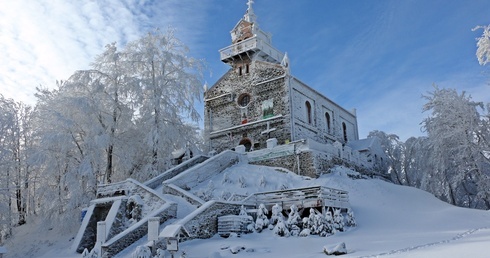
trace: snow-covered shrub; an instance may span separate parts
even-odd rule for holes
[[[267,183],[266,179],[264,175],[263,174],[260,178],[259,183],[260,187],[264,187],[263,188],[267,185]]]
[[[255,228],[257,232],[260,232],[269,225],[269,221],[267,217],[268,211],[265,206],[264,204],[260,204],[258,209],[257,212],[257,217],[255,225]]]
[[[213,199],[214,197],[214,192],[215,188],[214,184],[212,180],[211,179],[208,183],[206,188],[198,190],[195,194],[198,197],[205,201],[209,201]]]
[[[142,210],[144,203],[139,195],[132,195],[128,200],[126,207],[127,212],[126,215],[127,217],[130,221],[132,223],[136,222],[140,220],[142,215]]]
[[[293,236],[299,236],[300,232],[301,232],[301,228],[297,225],[291,225],[290,228],[290,235]]]
[[[222,191],[221,196],[220,198],[225,201],[228,201],[229,199],[232,195],[229,191]]]
[[[242,176],[241,176],[238,178],[238,182],[241,188],[246,188],[247,186],[245,178]]]
[[[310,235],[311,233],[310,229],[308,228],[304,228],[299,234],[300,237],[306,237]]]
[[[233,182],[229,176],[229,173],[227,172],[225,172],[223,177],[222,182],[221,180],[222,185],[229,184],[233,183]]]
[[[148,246],[138,246],[134,252],[133,251],[132,258],[152,258],[151,250],[150,249]]]
[[[90,253],[86,247],[82,253],[81,257],[84,258],[89,258]]]
[[[347,226],[352,227],[356,227],[357,225],[356,221],[355,220],[354,212],[350,209],[348,209],[347,213],[346,224]]]
[[[275,226],[273,230],[273,233],[279,236],[290,236],[290,233],[287,227],[285,222],[281,219],[280,219]]]
[[[335,209],[334,212],[333,222],[333,226],[336,230],[341,231],[345,230],[344,229],[344,219],[340,209]]]
[[[156,255],[152,258],[165,258],[165,250],[159,248],[156,250]]]
[[[309,216],[307,218],[303,218],[303,228],[307,228],[311,230],[314,225],[315,221],[315,210],[312,208],[310,208],[309,212],[310,212]]]
[[[297,206],[293,204],[290,208],[291,210],[288,216],[287,225],[290,227],[294,225],[298,226],[300,225],[302,221],[300,215],[299,215]]]
[[[270,222],[272,225],[276,225],[279,219],[283,219],[282,211],[282,207],[277,204],[275,204],[272,208],[272,213]]]
[[[240,209],[239,216],[249,216],[246,211],[245,207],[242,205],[241,205]]]

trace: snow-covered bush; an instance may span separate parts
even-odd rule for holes
[[[140,220],[142,215],[142,210],[144,203],[140,196],[138,195],[132,195],[128,200],[126,207],[127,212],[126,215],[130,222],[132,223],[136,222]]]
[[[335,229],[336,230],[340,231],[344,231],[344,219],[340,209],[334,209],[333,226]]]
[[[247,186],[245,178],[242,176],[241,176],[238,178],[238,182],[241,188],[246,188]]]
[[[268,211],[265,206],[264,204],[260,204],[258,209],[257,212],[257,217],[255,225],[255,228],[257,232],[261,232],[264,228],[268,227],[269,223],[269,221],[267,217]]]
[[[220,199],[221,198],[223,200],[228,201],[229,199],[232,195],[229,191],[222,191]]]
[[[225,172],[223,176],[222,182],[221,180],[222,185],[229,184],[233,183],[234,182],[230,179],[229,174],[228,172]]]
[[[306,237],[310,235],[311,233],[310,229],[309,228],[305,228],[300,232],[299,236],[302,237]]]
[[[290,236],[290,233],[287,227],[285,222],[281,219],[280,219],[275,226],[273,230],[273,233],[279,236]]]
[[[293,204],[290,208],[291,210],[288,216],[287,224],[290,228],[291,227],[294,225],[298,226],[300,225],[302,221],[300,215],[299,215],[297,206]]]
[[[293,236],[299,236],[300,232],[301,232],[301,228],[297,225],[290,225],[290,235]]]
[[[357,225],[357,224],[355,220],[354,212],[350,209],[348,209],[347,214],[346,222],[346,226],[352,227],[356,227]]]
[[[279,219],[283,219],[282,211],[282,207],[277,204],[275,204],[272,208],[272,213],[270,222],[272,225],[276,225]]]
[[[266,179],[264,175],[263,174],[260,178],[259,183],[260,187],[264,187],[263,188],[267,185],[267,183]]]
[[[152,258],[165,258],[165,250],[159,248],[156,250],[156,255]]]
[[[201,189],[196,192],[195,195],[205,201],[209,201],[213,199],[214,197],[214,192],[215,188],[214,184],[212,180],[210,180],[206,188],[205,189]]]
[[[134,252],[133,251],[132,258],[152,258],[152,256],[150,248],[146,246],[138,246]]]

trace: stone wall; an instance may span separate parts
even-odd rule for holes
[[[265,160],[250,162],[250,164],[267,166],[274,167],[281,167],[289,170],[297,174],[314,178],[316,178],[319,176],[320,170],[315,167],[316,162],[315,157],[309,150],[305,152],[301,152],[298,154],[288,155]],[[297,166],[299,161],[299,167]]]
[[[182,220],[184,222],[183,225],[189,235],[190,238],[210,238],[216,234],[218,230],[218,216],[229,215],[238,215],[240,211],[242,204],[234,203],[223,202],[213,201],[209,201],[198,210]],[[245,208],[251,208],[254,206],[248,206]]]
[[[102,245],[102,257],[107,258],[112,257],[144,236],[148,234],[148,218],[153,217],[160,217],[160,224],[172,218],[176,218],[177,212],[177,203],[168,203],[157,211],[148,216],[144,219],[138,222],[133,226],[120,233]]]

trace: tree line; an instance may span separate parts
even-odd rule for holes
[[[186,147],[190,148],[200,142],[197,123],[201,118],[195,107],[196,101],[200,101],[203,93],[202,84],[204,62],[187,56],[189,49],[175,37],[173,28],[164,32],[157,30],[127,44],[120,50],[115,42],[107,45],[102,53],[95,57],[88,70],[77,71],[66,80],[57,82],[54,89],[37,88],[37,104],[33,107],[5,98],[0,94],[0,242],[12,234],[12,226],[26,224],[30,215],[40,215],[45,221],[46,226],[56,224],[69,228],[79,221],[80,209],[94,199],[98,185],[124,180],[129,177],[144,181],[169,168],[172,151]]]

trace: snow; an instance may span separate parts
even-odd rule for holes
[[[266,228],[260,233],[243,234],[239,237],[222,238],[216,235],[210,239],[195,239],[179,244],[179,249],[186,252],[186,258],[209,257],[286,257],[296,258],[325,257],[323,249],[341,243],[346,243],[347,254],[342,257],[375,257],[379,256],[398,257],[488,257],[488,244],[490,240],[490,211],[461,208],[450,205],[439,200],[429,193],[410,187],[396,185],[377,179],[352,179],[347,175],[353,173],[345,168],[337,168],[335,173],[324,175],[318,179],[307,180],[303,177],[278,171],[274,168],[248,165],[240,163],[212,177],[215,187],[215,192],[225,191],[242,194],[278,189],[278,186],[286,185],[290,188],[319,185],[348,191],[352,210],[355,214],[357,227],[326,237],[321,237],[317,235],[281,237],[274,234],[272,230]],[[29,224],[15,228],[15,238],[7,241],[4,246],[10,251],[3,257],[82,257],[69,249],[77,229],[67,232],[61,232],[56,229],[48,230],[30,220]],[[178,211],[178,220],[196,209],[192,206],[188,205],[183,207],[186,212]],[[202,182],[190,191],[197,191],[208,187],[208,182]],[[132,245],[130,250],[124,250],[124,257],[130,257],[136,246]],[[241,188],[238,179],[241,175],[248,187]],[[181,208],[185,201],[180,198],[173,198]],[[261,185],[259,180],[262,174],[268,184]],[[236,255],[231,253],[240,250]],[[228,178],[224,181],[225,173]]]

